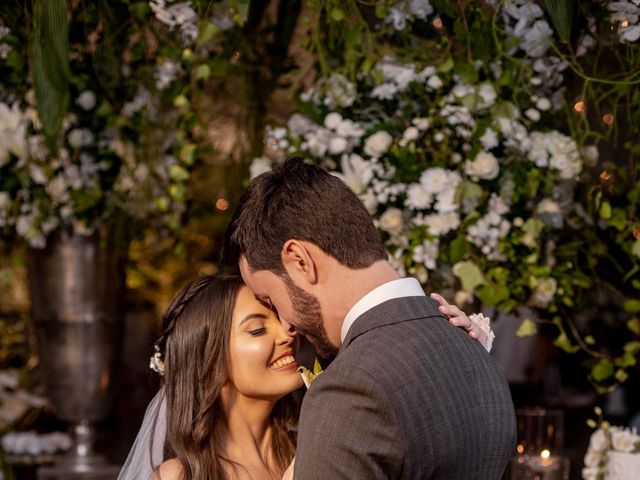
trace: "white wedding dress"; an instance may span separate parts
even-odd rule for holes
[[[153,478],[154,468],[163,463],[163,454],[164,440],[166,436],[166,398],[164,394],[164,388],[161,388],[148,406],[141,426],[131,450],[119,475],[117,480],[149,480]]]

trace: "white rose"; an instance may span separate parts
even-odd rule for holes
[[[73,129],[68,135],[68,141],[71,146],[76,149],[84,147],[92,144],[94,139],[93,134],[90,130],[86,129],[81,128],[77,129]]]
[[[379,157],[385,153],[390,147],[393,141],[392,137],[388,132],[384,131],[378,131],[366,139],[364,148],[364,152],[368,155],[372,157]]]
[[[493,104],[497,98],[497,94],[493,86],[490,82],[483,82],[480,86],[478,90],[478,95],[482,98],[483,102],[483,106],[489,106]]]
[[[602,459],[602,452],[598,452],[594,450],[590,449],[589,449],[586,454],[584,458],[584,463],[586,467],[597,467]]]
[[[44,185],[47,183],[47,177],[43,169],[39,166],[32,163],[29,167],[29,173],[32,180],[35,184]]]
[[[82,108],[87,111],[93,109],[96,103],[96,98],[93,92],[89,90],[82,91],[76,100],[76,104]]]
[[[419,136],[419,132],[418,128],[414,127],[409,127],[404,131],[403,136],[403,140],[407,142],[410,142],[416,140]]]
[[[250,179],[253,179],[258,176],[264,173],[271,171],[272,167],[270,159],[266,157],[256,157],[252,162],[250,166]]]
[[[412,124],[418,128],[420,130],[424,130],[428,129],[431,124],[431,120],[428,118],[415,118],[412,120]]]
[[[392,235],[396,235],[402,232],[404,224],[402,216],[402,211],[393,207],[386,210],[382,215],[379,220],[379,225],[381,229],[387,232]]]
[[[535,122],[539,121],[541,117],[541,115],[539,111],[533,108],[528,108],[524,113],[529,119]]]
[[[428,208],[431,204],[433,200],[433,194],[428,191],[420,184],[413,184],[408,187],[407,193],[407,198],[405,204],[409,207],[415,209],[423,209]]]
[[[549,99],[545,97],[541,97],[536,103],[536,106],[539,110],[544,111],[548,111],[551,107],[551,103]]]
[[[287,126],[289,130],[294,136],[298,137],[306,133],[314,128],[315,123],[308,118],[298,113],[294,113],[287,122]]]
[[[548,278],[541,281],[537,286],[530,300],[530,304],[537,307],[542,308],[546,308],[549,304],[553,298],[556,292],[557,288],[557,280],[554,278]]]
[[[628,430],[624,429],[612,429],[611,434],[611,442],[614,450],[627,453],[633,451],[637,442],[640,442],[640,438],[632,432]]]
[[[364,130],[359,124],[348,119],[346,119],[341,121],[335,129],[337,134],[344,137],[352,137],[359,138],[364,135]]]
[[[442,87],[443,86],[443,82],[442,81],[437,75],[432,75],[427,81],[427,86],[428,86],[433,89],[438,89]]]
[[[377,197],[371,190],[367,190],[367,191],[360,195],[359,197],[365,206],[368,212],[372,215],[376,212],[378,205]]]
[[[597,480],[599,476],[600,472],[600,469],[596,467],[588,467],[582,469],[582,479],[585,480]]]
[[[348,144],[346,139],[342,137],[336,136],[330,139],[328,151],[329,149],[329,153],[336,155],[343,153],[347,148]]]
[[[324,126],[329,129],[336,129],[337,127],[343,119],[341,115],[337,112],[333,112],[328,114],[325,118],[324,122]]]
[[[472,162],[467,161],[464,172],[473,177],[489,180],[495,179],[499,173],[499,163],[493,154],[486,152],[479,152]]]
[[[560,207],[559,207],[558,203],[551,199],[547,198],[541,200],[536,209],[536,212],[539,214],[547,213],[552,214],[561,213]]]

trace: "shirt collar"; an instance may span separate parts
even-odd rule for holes
[[[414,278],[405,278],[390,281],[374,289],[361,298],[349,311],[345,317],[341,329],[341,340],[343,343],[350,328],[357,319],[363,314],[374,307],[389,300],[396,298],[419,296],[426,296],[419,282]]]

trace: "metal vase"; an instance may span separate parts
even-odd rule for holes
[[[64,462],[69,471],[87,472],[99,468],[103,461],[92,452],[93,434],[91,424],[104,418],[108,413],[113,393],[114,377],[122,343],[123,321],[124,262],[105,232],[97,232],[90,236],[61,232],[49,238],[45,250],[31,249],[28,256],[29,285],[33,318],[39,352],[40,366],[47,394],[55,408],[58,418],[74,425],[73,429],[76,439],[76,445],[70,457]]]

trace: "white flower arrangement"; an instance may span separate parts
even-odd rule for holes
[[[350,93],[349,102],[338,105],[331,87],[321,83],[315,92],[306,92],[301,99],[307,116],[296,112],[284,127],[269,129],[265,142],[272,158],[299,155],[309,158],[330,170],[356,193],[376,219],[376,224],[385,236],[391,259],[399,270],[425,279],[449,270],[459,260],[473,258],[485,268],[502,264],[507,268],[514,251],[505,251],[506,245],[518,245],[524,257],[540,250],[539,231],[546,221],[562,222],[565,216],[571,215],[572,203],[560,205],[553,195],[535,195],[523,203],[523,184],[531,174],[541,179],[547,192],[560,191],[562,185],[579,179],[584,163],[580,149],[573,139],[556,130],[546,131],[537,128],[537,121],[553,106],[547,98],[532,98],[529,108],[537,113],[524,115],[514,104],[501,100],[495,79],[488,78],[472,86],[439,65],[429,65],[421,69],[386,58],[371,73],[346,87],[347,79],[341,78],[341,87]],[[534,285],[527,280],[529,292],[520,301],[548,307],[557,289],[546,288],[558,281],[546,267],[547,273]],[[504,300],[491,295],[481,279],[473,286],[466,285],[467,293],[476,293],[485,303],[494,304]],[[252,172],[261,172],[268,167],[265,157],[259,157],[251,168]],[[459,253],[451,255],[454,240],[460,247]],[[382,97],[379,87],[392,85]],[[440,287],[451,287],[453,276]],[[536,261],[546,261],[536,253]]]
[[[591,436],[589,446],[584,458],[584,466],[581,477],[585,480],[623,480],[635,478],[638,472],[637,468],[640,464],[640,436],[636,430],[611,425],[606,421],[601,420],[598,426],[594,420],[589,420],[589,426],[597,427]],[[596,414],[601,416],[602,410],[596,407]],[[634,454],[627,457],[623,454]]]

